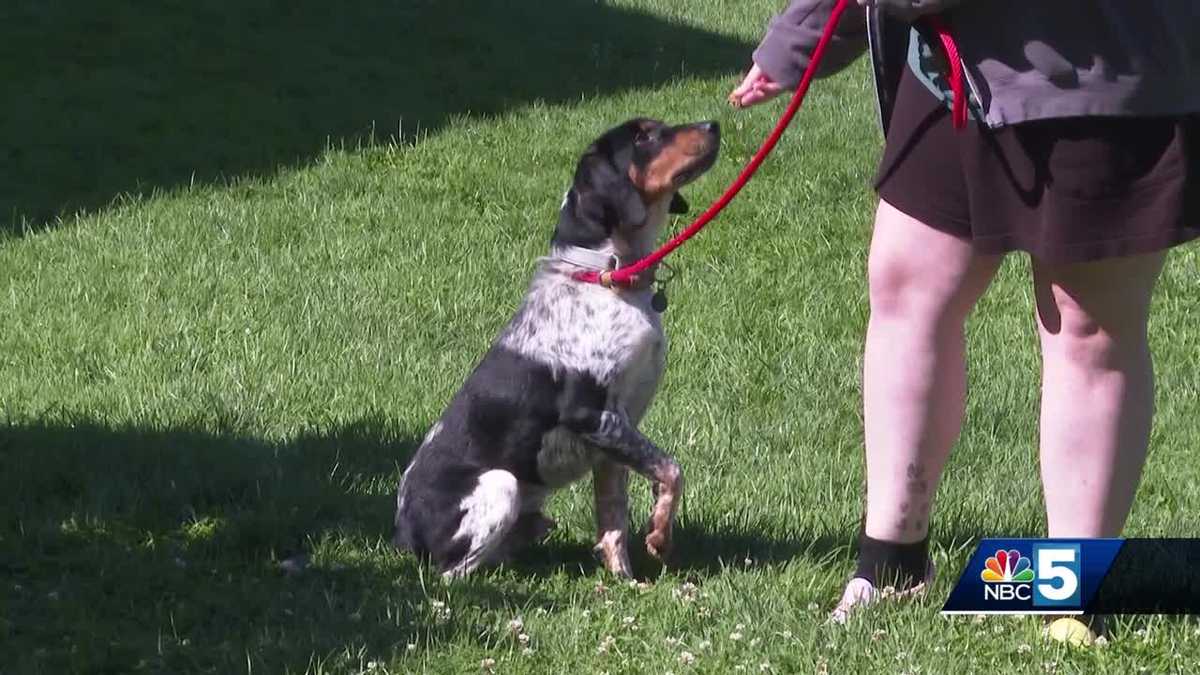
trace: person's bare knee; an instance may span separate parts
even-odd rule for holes
[[[1044,357],[1073,365],[1099,371],[1121,369],[1132,359],[1144,359],[1148,348],[1146,330],[1152,291],[1163,261],[1162,253],[1093,263],[1054,266],[1034,263],[1036,308]],[[1111,283],[1115,277],[1123,280],[1118,284]]]
[[[959,330],[974,304],[986,289],[1002,261],[1002,256],[981,256],[973,252],[969,242],[936,230],[899,211],[885,202],[880,202],[868,262],[868,290],[872,320],[909,322],[934,328],[943,326]]]

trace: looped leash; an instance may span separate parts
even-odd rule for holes
[[[963,65],[957,46],[944,19],[937,15],[929,15],[924,19],[934,31],[941,42],[948,64],[948,77],[953,99],[952,104],[952,117],[953,127],[958,130],[964,129],[967,125],[968,111]]]
[[[773,150],[801,106],[842,16],[852,0],[838,0],[834,7],[793,96],[773,130],[737,177],[719,198],[711,205],[689,226],[652,253],[628,266],[606,271],[581,271],[572,275],[575,279],[608,287],[628,287],[638,274],[659,263],[667,256],[698,233],[726,207],[749,181],[766,158]],[[926,18],[941,40],[950,64],[949,78],[954,97],[952,111],[954,126],[957,130],[965,127],[967,119],[966,99],[963,81],[963,70],[957,47],[946,25],[939,17],[931,16]]]

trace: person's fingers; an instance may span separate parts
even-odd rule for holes
[[[729,103],[736,107],[746,107],[760,103],[775,97],[782,91],[782,87],[775,82],[755,64],[747,73],[740,84],[729,94]]]
[[[773,81],[768,80],[761,83],[757,89],[761,94],[767,98],[772,98],[778,95],[784,91],[784,87]]]
[[[780,94],[783,90],[781,86],[768,80],[756,82],[754,86],[747,92],[737,99],[731,95],[730,99],[732,104],[736,107],[748,107],[759,104],[774,98]]]
[[[754,88],[756,81],[763,77],[763,73],[756,63],[749,70],[739,85],[730,93],[730,100],[739,100]]]

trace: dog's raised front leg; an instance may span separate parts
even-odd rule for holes
[[[630,424],[628,418],[621,412],[606,410],[595,416],[590,416],[595,423],[594,430],[584,434],[585,438],[605,452],[609,458],[632,469],[653,482],[656,496],[645,542],[648,554],[662,561],[669,553],[674,518],[682,493],[682,473],[677,462],[661,450]]]
[[[593,482],[596,518],[598,533],[595,549],[607,570],[615,575],[628,577],[632,575],[628,554],[627,538],[628,518],[628,468],[607,459],[602,459],[593,470]]]

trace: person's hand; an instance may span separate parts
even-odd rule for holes
[[[783,91],[783,87],[774,81],[755,64],[750,69],[742,81],[730,94],[728,98],[730,104],[737,108],[744,108],[764,102],[777,96]]]

